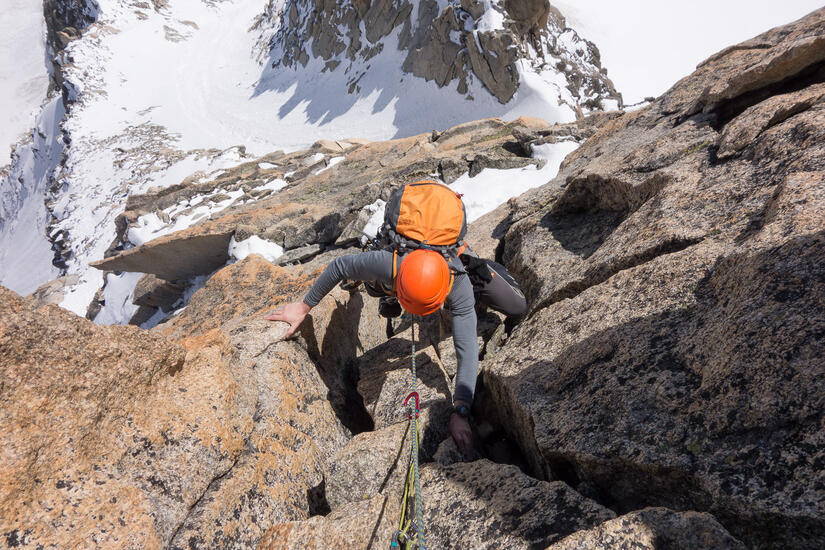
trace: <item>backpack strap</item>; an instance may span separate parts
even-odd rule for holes
[[[397,249],[393,247],[392,271],[392,290],[394,296],[397,292],[396,288],[397,270]]]

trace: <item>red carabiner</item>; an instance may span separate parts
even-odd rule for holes
[[[410,398],[414,397],[415,401],[415,417],[419,419],[419,396],[417,392],[412,392],[404,399],[403,405],[406,406]],[[408,418],[412,418],[412,414],[408,412]]]

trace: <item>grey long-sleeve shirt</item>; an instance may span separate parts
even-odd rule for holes
[[[457,368],[454,399],[472,403],[478,370],[478,346],[476,328],[477,323],[472,285],[467,274],[462,272],[456,275],[451,291],[446,300],[445,305],[452,315],[452,328],[457,360]],[[392,284],[392,270],[393,252],[384,250],[361,253],[337,258],[331,262],[309,290],[303,300],[308,305],[313,307],[338,284],[344,279],[380,283],[388,286]]]

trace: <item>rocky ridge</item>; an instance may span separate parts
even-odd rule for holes
[[[98,269],[150,273],[178,288],[177,294],[168,292],[169,301],[162,303],[142,299],[143,305],[168,308],[180,297],[180,286],[193,277],[208,275],[229,261],[229,243],[256,237],[284,248],[285,254],[276,260],[282,264],[305,262],[327,250],[357,245],[376,204],[382,203],[399,183],[437,177],[450,184],[465,173],[473,177],[485,169],[533,170],[544,166],[544,160],[532,157],[532,144],[580,141],[595,131],[595,126],[614,115],[604,114],[566,125],[552,125],[537,119],[521,118],[509,123],[492,118],[461,125],[447,130],[383,142],[359,140],[319,141],[307,150],[290,153],[277,152],[217,174],[204,183],[197,183],[203,175],[196,175],[180,184],[147,194],[129,196],[125,212],[117,219],[118,234],[105,259],[92,263]],[[166,234],[179,224],[179,219],[196,221],[191,228]],[[147,286],[140,295],[152,292]],[[94,307],[89,315],[92,319],[96,311]],[[158,282],[152,289],[167,283]],[[142,319],[150,312],[141,312]]]
[[[593,43],[580,38],[575,31],[567,27],[564,17],[546,0],[524,2],[467,0],[444,2],[425,0],[418,2],[384,0],[335,3],[318,1],[294,0],[287,2],[271,2],[259,24],[266,29],[273,29],[264,47],[273,67],[306,66],[311,58],[325,60],[324,71],[344,70],[349,77],[349,93],[359,93],[359,81],[370,68],[370,60],[385,49],[396,48],[402,52],[404,71],[425,79],[434,81],[441,87],[457,82],[457,93],[470,94],[470,83],[476,78],[502,103],[507,103],[520,87],[519,64],[523,62],[540,75],[544,70],[553,73],[553,83],[562,75],[562,84],[557,82],[561,99],[577,115],[605,109],[608,100],[621,106],[621,98],[601,67],[598,49]]]
[[[549,479],[561,478],[621,512],[651,506],[708,511],[749,547],[817,548],[825,538],[825,479],[822,475],[823,401],[823,234],[825,207],[823,200],[823,105],[825,9],[715,55],[646,108],[611,121],[568,157],[553,183],[523,196],[496,218],[504,259],[524,284],[532,308],[529,317],[516,328],[504,349],[484,365],[484,380],[513,436],[518,437],[534,471]]]
[[[435,134],[381,143],[322,143],[292,156],[279,153],[221,174],[205,187],[195,181],[133,200],[102,269],[162,270],[159,286],[191,276],[173,257],[190,245],[225,255],[228,240],[264,236],[299,254],[293,265],[277,266],[254,255],[226,266],[226,255],[198,269],[215,271],[184,309],[148,333],[133,327],[99,327],[56,308],[0,290],[0,351],[3,385],[0,427],[10,436],[0,455],[2,486],[0,532],[9,546],[294,548],[385,545],[394,530],[409,438],[401,403],[408,390],[410,329],[402,322],[387,341],[372,298],[338,288],[316,308],[295,341],[280,341],[283,327],[260,320],[265,311],[301,296],[325,264],[357,240],[365,208],[395,185],[423,175],[473,171],[473,162],[533,163],[527,148],[560,139],[588,138],[565,161],[557,177],[472,223],[468,240],[475,250],[505,262],[524,285],[531,311],[515,327],[487,315],[480,386],[475,408],[478,460],[461,463],[443,429],[454,369],[439,318],[422,323],[418,343],[423,410],[425,528],[431,548],[818,548],[825,535],[823,460],[823,347],[825,339],[823,88],[825,9],[800,20],[715,55],[644,110],[594,117],[566,127],[527,119],[507,123],[489,119]],[[197,196],[221,203],[238,192],[259,201],[232,206],[188,229],[120,251],[150,214],[170,227]],[[274,178],[286,186],[261,190]]]

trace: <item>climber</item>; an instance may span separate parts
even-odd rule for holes
[[[313,307],[338,284],[344,281],[363,281],[369,294],[382,297],[378,311],[385,317],[398,316],[401,308],[414,315],[423,316],[438,312],[442,307],[450,313],[457,361],[453,407],[448,429],[460,451],[467,457],[471,455],[472,435],[468,419],[475,389],[478,365],[476,302],[511,316],[521,316],[526,310],[526,301],[515,281],[501,264],[478,258],[464,245],[450,253],[419,246],[411,250],[408,239],[404,245],[390,244],[383,248],[337,258],[330,263],[301,301],[279,307],[264,319],[289,323],[285,339],[293,334]],[[392,219],[393,200],[389,199],[385,227],[397,228],[397,220]],[[437,203],[443,217],[445,207],[443,198]]]

